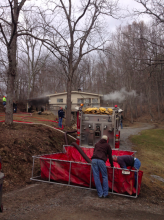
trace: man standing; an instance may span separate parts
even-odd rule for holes
[[[118,109],[119,109],[117,105],[115,105],[113,109],[114,111],[115,109],[115,113],[118,113]]]
[[[3,105],[5,108],[6,102],[6,97],[4,95],[3,100]]]
[[[58,112],[59,121],[58,125],[61,129],[62,127],[62,120],[64,117],[64,112],[62,107],[61,106]]]
[[[117,162],[120,166],[121,168],[125,168],[125,170],[128,166],[133,167],[138,171],[141,165],[141,163],[139,159],[134,157],[130,155],[125,155],[121,156],[113,156],[113,161]],[[135,172],[135,186],[136,188],[137,180],[137,172]]]
[[[105,164],[107,160],[107,154],[109,157],[109,161],[111,165],[112,168],[113,166],[112,151],[110,146],[107,142],[108,137],[105,135],[103,135],[101,140],[97,143],[96,142],[92,158],[92,167],[94,179],[97,191],[99,198],[108,198],[108,177],[106,164]],[[101,185],[100,178],[100,173],[101,171],[103,182],[103,186]]]
[[[13,112],[16,113],[17,111],[17,102],[13,101]]]
[[[122,112],[120,116],[120,121],[121,129],[123,129],[123,123],[122,125],[123,121],[123,117]]]

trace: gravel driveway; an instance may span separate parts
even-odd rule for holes
[[[139,123],[139,127],[126,127],[122,129],[121,129],[120,133],[121,131],[120,144],[120,149],[123,150],[131,150],[131,143],[128,139],[128,137],[130,137],[132,135],[136,135],[143,130],[155,128],[153,127],[155,126],[150,124],[144,123],[140,124]]]

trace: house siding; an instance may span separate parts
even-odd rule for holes
[[[88,104],[85,105],[88,106],[92,106],[92,104],[95,105],[100,106],[100,96],[96,94],[88,94],[82,93],[82,94],[78,92],[73,92],[71,95],[72,108],[71,109],[72,112],[76,112],[77,110],[76,111],[75,107],[80,105],[80,103],[78,103],[78,99],[85,99],[89,98],[91,102]],[[50,110],[54,112],[54,114],[58,115],[57,114],[57,113],[60,107],[63,107],[64,110],[67,102],[67,94],[65,93],[66,94],[62,94],[58,93],[60,94],[56,94],[49,96],[49,104]],[[93,103],[92,101],[94,101],[91,99],[95,99],[96,98],[98,99],[97,103]],[[63,102],[57,102],[57,99],[63,99]]]

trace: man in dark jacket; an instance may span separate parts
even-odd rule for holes
[[[133,167],[138,171],[141,165],[141,163],[139,159],[134,157],[130,155],[124,155],[122,156],[113,156],[113,161],[117,162],[120,166],[121,168],[125,168],[125,169],[130,166],[131,168]],[[137,180],[137,172],[135,172],[135,186],[136,188]]]
[[[61,106],[58,112],[59,121],[58,125],[61,129],[62,125],[62,120],[64,117],[64,112],[62,107]]]
[[[92,158],[92,167],[94,179],[97,191],[99,198],[108,198],[108,181],[107,168],[105,164],[107,160],[107,156],[109,156],[109,161],[111,165],[112,168],[113,166],[112,151],[110,146],[107,142],[108,137],[105,135],[103,135],[102,138],[95,146]],[[100,181],[100,172],[101,172],[103,180],[103,188]]]
[[[121,113],[120,117],[120,121],[121,129],[123,129],[123,123],[122,125],[123,119],[123,115]]]
[[[17,102],[13,101],[13,112],[16,113],[17,111]]]

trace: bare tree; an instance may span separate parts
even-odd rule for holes
[[[49,53],[45,51],[44,53],[43,48],[43,43],[29,36],[24,36],[23,39],[20,39],[19,44],[20,44],[19,48],[20,54],[21,56],[18,58],[20,59],[27,65],[28,73],[28,86],[27,97],[28,99],[33,96],[34,96],[36,78],[43,66],[44,66],[47,59],[49,55]],[[25,57],[23,56],[24,54],[25,56]],[[23,58],[23,59],[21,58],[22,56]],[[20,41],[22,40],[22,42]]]
[[[143,6],[143,10],[137,11],[139,10],[135,10],[135,13],[140,14],[145,14],[149,15],[154,19],[156,20],[157,24],[163,23],[164,21],[164,1],[162,0],[134,0]]]
[[[0,38],[7,50],[8,63],[7,82],[7,103],[6,110],[5,123],[10,124],[13,122],[13,98],[14,84],[16,73],[16,68],[17,64],[16,61],[17,41],[17,34],[18,24],[20,12],[26,0],[20,0],[22,1],[16,0],[5,0],[0,2]]]
[[[67,125],[70,125],[71,119],[71,94],[73,78],[80,62],[85,55],[93,51],[98,50],[102,50],[105,43],[106,43],[107,39],[103,32],[107,30],[104,28],[104,17],[107,16],[115,17],[118,9],[118,1],[94,0],[83,0],[76,2],[71,0],[67,1],[61,0],[56,1],[54,0],[48,1],[46,3],[48,9],[40,14],[43,20],[43,28],[47,35],[47,39],[42,39],[45,45],[54,55],[58,59],[62,65],[63,71],[67,80],[67,117],[66,121]]]

